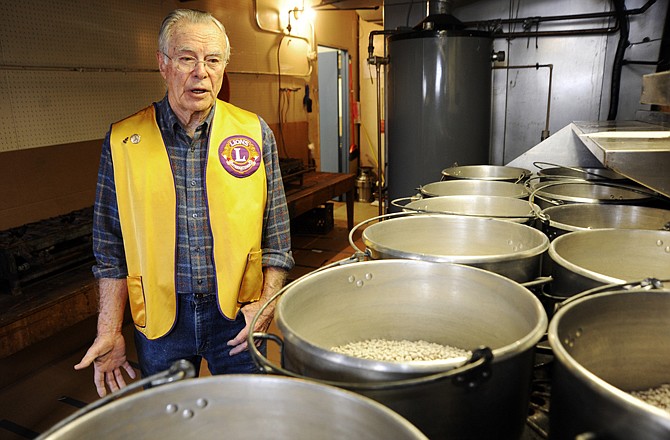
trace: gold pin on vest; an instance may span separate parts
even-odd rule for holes
[[[134,134],[130,136],[130,142],[134,144],[138,144],[140,142],[141,138],[139,134]]]

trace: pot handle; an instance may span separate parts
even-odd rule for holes
[[[536,178],[532,178],[525,182],[526,187],[529,191],[529,196],[528,201],[532,209],[535,214],[541,221],[545,223],[549,221],[549,217],[541,210],[537,211],[536,206],[540,207],[534,203],[535,199],[536,198],[552,205],[559,206],[563,204],[562,202],[546,198],[538,194],[538,191],[549,186],[552,186],[568,182],[563,181],[557,182],[550,182],[542,185],[532,189],[530,182]]]
[[[607,284],[590,289],[569,297],[567,298],[563,298],[562,302],[556,304],[556,311],[569,303],[584,297],[614,289],[633,290],[645,290],[664,289],[664,283],[670,283],[670,279],[665,279],[661,280],[651,277],[632,282]]]
[[[280,374],[283,369],[284,365],[284,347],[283,340],[278,336],[274,334],[261,332],[254,332],[253,337],[265,340],[270,340],[276,343],[279,347],[280,358],[280,362],[281,368],[278,370],[276,370],[274,365],[270,362],[265,362],[265,357],[262,362],[260,358],[256,361],[257,365],[262,372],[268,374]]]
[[[534,280],[522,283],[519,283],[523,286],[527,288],[545,285],[553,281],[553,277],[551,276],[546,276],[544,277],[538,277]]]
[[[391,205],[402,209],[410,209],[415,211],[419,211],[417,209],[411,208],[407,208],[406,205],[402,205],[401,202],[407,201],[411,202],[415,200],[415,197],[401,197],[403,198],[398,198],[391,201]]]
[[[394,389],[398,389],[420,385],[426,385],[444,380],[451,379],[454,385],[470,389],[474,389],[486,381],[491,377],[491,363],[493,359],[493,354],[491,348],[483,346],[473,350],[472,356],[459,366],[447,371],[420,377],[390,381],[362,382],[344,382],[321,379],[305,376],[283,368],[283,341],[275,335],[255,332],[250,335],[250,341],[255,337],[274,340],[282,347],[281,358],[282,366],[278,366],[262,355],[255,345],[249,345],[252,357],[259,367],[265,373],[286,376],[305,380],[316,381],[328,385],[355,391],[376,391]]]
[[[123,388],[109,394],[80,409],[55,425],[40,435],[37,439],[45,439],[52,435],[75,420],[99,408],[123,397],[143,387],[153,387],[195,377],[196,373],[194,366],[188,361],[183,359],[174,362],[169,369],[155,374],[134,382]]]
[[[262,355],[256,346],[253,338],[269,339],[280,345],[281,355],[281,364],[284,365],[283,354],[283,341],[278,336],[261,332],[249,332],[247,339],[248,349],[252,358],[259,368],[264,372],[272,374],[280,374],[292,375],[288,371],[274,365]],[[301,280],[315,273],[334,267],[361,261],[361,253],[357,253],[348,258],[331,263],[306,274],[300,277],[284,286],[267,300],[260,308],[252,320],[250,326],[251,329],[255,328],[258,319],[268,306],[275,301],[291,286]]]
[[[529,177],[527,173],[521,173],[514,183],[517,184],[521,183],[525,181],[527,177]]]
[[[355,255],[362,256],[368,256],[369,258],[369,253],[361,250],[357,247],[355,243],[353,238],[355,231],[364,225],[373,221],[377,220],[381,220],[389,218],[403,216],[414,215],[417,213],[398,212],[400,213],[391,213],[385,214],[378,216],[373,217],[363,221],[354,226],[349,233],[348,237],[350,245],[355,250]]]
[[[532,164],[540,170],[544,170],[543,165],[547,165],[550,167],[554,167],[566,169],[593,176],[597,178],[601,178],[601,176],[596,173],[590,172],[587,170],[580,167],[575,167],[557,164],[549,162],[536,161]],[[553,176],[545,176],[551,178],[555,178],[559,179],[568,178],[580,180],[585,180],[578,177],[570,176],[566,176],[557,175]]]

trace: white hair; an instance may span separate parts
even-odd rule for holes
[[[183,19],[190,23],[203,24],[214,23],[220,30],[224,38],[226,46],[223,55],[224,66],[227,66],[230,56],[230,43],[224,27],[222,23],[214,17],[211,13],[192,9],[176,9],[166,16],[162,23],[159,34],[158,41],[158,45],[159,49],[162,53],[167,54],[169,47],[169,43],[174,31],[175,25]]]

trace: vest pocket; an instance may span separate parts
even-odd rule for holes
[[[246,265],[240,287],[237,302],[242,305],[259,300],[262,292],[263,283],[262,260],[262,250],[253,251],[248,254]]]
[[[127,276],[127,282],[129,298],[129,302],[132,318],[135,324],[140,327],[146,327],[146,311],[142,280],[142,276]]]

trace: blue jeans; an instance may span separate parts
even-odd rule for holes
[[[146,377],[169,369],[173,362],[182,359],[187,360],[193,364],[198,374],[202,358],[206,359],[211,374],[260,373],[248,350],[231,357],[229,353],[232,348],[226,342],[232,339],[245,327],[245,319],[240,311],[235,320],[229,320],[219,312],[216,294],[179,294],[177,316],[174,328],[165,336],[152,340],[147,339],[141,332],[135,330],[135,343],[142,376]],[[265,357],[266,353],[266,345],[264,340],[260,350]]]

